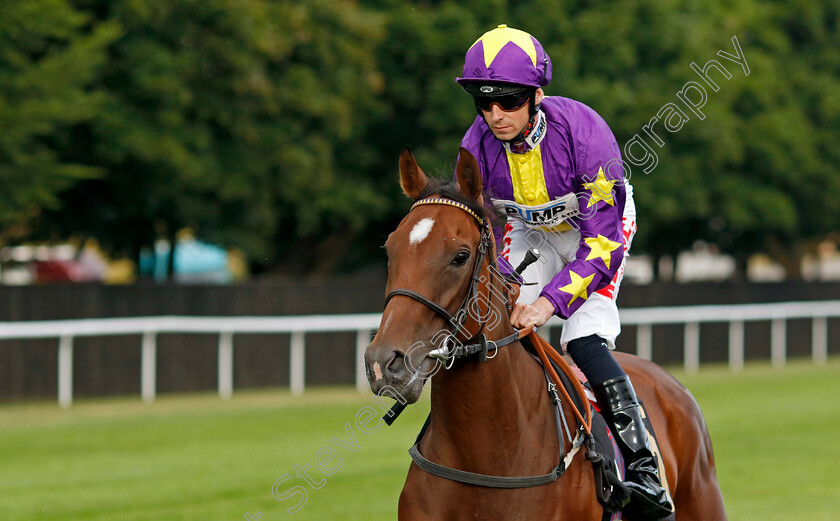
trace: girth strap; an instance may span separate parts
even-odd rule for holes
[[[437,476],[463,483],[487,487],[508,489],[533,487],[555,482],[565,471],[565,467],[562,463],[549,474],[539,476],[519,477],[513,477],[493,476],[474,473],[451,468],[440,465],[429,460],[420,453],[418,444],[414,444],[409,451],[415,464],[425,471]]]
[[[553,471],[545,475],[513,477],[485,475],[447,467],[436,463],[426,458],[420,453],[419,445],[431,422],[431,415],[428,416],[418,435],[414,445],[410,448],[409,453],[413,461],[423,470],[434,475],[462,483],[493,488],[511,489],[536,487],[557,481],[563,475],[582,445],[585,437],[581,428],[574,439],[570,439],[571,445],[570,451],[564,455],[563,450],[565,445],[561,423],[565,424],[561,401],[553,389],[553,385],[549,385],[548,390],[551,397],[555,411],[555,420],[558,436],[560,457],[559,462]],[[546,379],[550,382],[547,372]]]

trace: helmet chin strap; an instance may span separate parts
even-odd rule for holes
[[[517,136],[510,140],[503,141],[505,148],[511,152],[521,154],[533,149],[540,143],[545,134],[545,130],[546,124],[544,116],[537,105],[532,98],[529,107],[530,117],[527,125]]]

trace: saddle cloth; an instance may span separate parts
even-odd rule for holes
[[[564,359],[572,369],[575,375],[584,387],[589,404],[593,410],[593,418],[591,431],[595,439],[594,450],[601,455],[618,478],[623,481],[625,470],[624,461],[616,441],[606,421],[601,413],[602,406],[598,401],[587,379],[583,373],[574,363],[569,356],[565,354]],[[644,409],[644,405],[642,402],[642,414],[652,450],[656,455],[659,465],[662,483],[671,498],[671,492],[664,471],[665,467],[653,427]],[[583,404],[579,402],[579,398],[572,385],[567,379],[566,373],[556,364],[552,361],[556,372],[561,376],[569,394],[576,403],[573,405],[583,411]],[[613,511],[606,507],[601,521],[621,521],[623,518],[620,510]],[[529,352],[534,353],[532,345],[526,340],[523,344]],[[672,514],[661,521],[675,521],[675,514]],[[541,363],[538,357],[537,362]]]

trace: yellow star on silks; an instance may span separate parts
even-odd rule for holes
[[[587,287],[594,277],[594,273],[589,276],[584,278],[570,270],[571,283],[558,289],[572,295],[569,305],[570,305],[579,297],[585,300],[588,298]]]
[[[600,167],[594,182],[588,182],[583,184],[584,189],[592,191],[587,208],[592,206],[602,200],[608,203],[609,205],[614,206],[615,202],[613,196],[613,187],[616,182],[615,180],[610,181],[605,178],[603,167]]]
[[[533,41],[530,35],[523,31],[507,27],[506,25],[500,25],[495,29],[484,34],[473,45],[483,42],[485,65],[489,67],[500,51],[507,43],[512,42],[526,52],[531,59],[536,68],[537,52]]]
[[[590,252],[585,260],[588,261],[595,258],[601,258],[608,269],[610,268],[611,254],[616,249],[621,246],[621,243],[610,240],[604,236],[599,234],[596,238],[585,238],[584,241],[590,248]]]

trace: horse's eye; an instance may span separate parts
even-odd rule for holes
[[[460,251],[451,262],[452,265],[458,266],[462,266],[466,263],[470,256],[469,252],[465,251]]]

